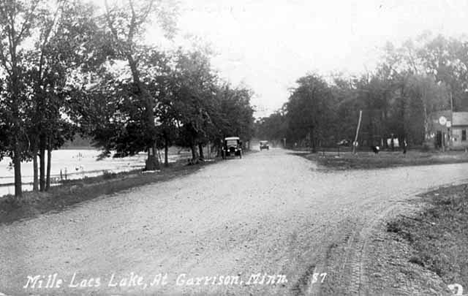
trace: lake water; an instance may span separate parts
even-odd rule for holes
[[[71,150],[66,149],[53,151],[52,156],[51,179],[57,182],[60,178],[75,179],[102,175],[105,171],[115,173],[139,169],[143,169],[145,165],[146,153],[142,153],[131,157],[121,158],[108,158],[98,161],[97,157],[101,152],[97,150]],[[11,159],[7,157],[0,161],[0,184],[10,184],[14,183],[14,171],[11,165]],[[23,185],[23,191],[32,190],[33,174],[33,162],[24,162],[21,166],[22,179]],[[186,157],[187,159],[189,154],[185,151],[180,152],[169,153],[169,162],[174,162],[178,159]],[[7,194],[14,194],[14,185],[8,186],[0,186],[0,196]]]

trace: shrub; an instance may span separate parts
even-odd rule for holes
[[[106,170],[102,173],[104,174],[102,175],[104,180],[108,180],[116,178],[117,174],[112,172],[110,172]]]

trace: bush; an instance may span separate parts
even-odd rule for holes
[[[117,177],[117,174],[112,172],[110,172],[106,170],[107,171],[104,171],[102,176],[104,180],[108,180],[113,179]]]
[[[427,143],[424,143],[421,148],[421,151],[424,152],[428,152],[432,150],[431,145]]]
[[[17,207],[21,206],[22,202],[20,198],[16,198],[14,195],[10,194],[6,195],[2,198],[2,203],[8,204],[8,205],[13,207]]]

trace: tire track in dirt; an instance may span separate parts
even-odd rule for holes
[[[326,270],[329,266],[330,261],[339,262],[339,271],[340,276],[337,284],[341,286],[340,295],[374,295],[368,288],[368,276],[366,273],[366,267],[365,263],[368,252],[369,245],[373,243],[371,240],[374,234],[380,231],[385,231],[385,222],[401,213],[400,212],[408,210],[408,205],[405,203],[421,194],[436,188],[436,187],[423,190],[414,191],[403,198],[398,195],[391,196],[390,200],[397,199],[403,202],[395,202],[387,206],[380,205],[379,210],[377,215],[370,215],[368,222],[364,223],[360,228],[349,232],[344,237],[344,241],[340,244],[333,243],[328,250],[339,247],[344,250],[344,254],[340,254],[332,258],[328,258],[319,264],[319,270]],[[302,295],[334,295],[325,293],[320,289],[321,285],[317,285],[313,288],[309,289],[307,294],[299,294]],[[466,178],[457,178],[458,180],[450,184],[453,185],[466,183]]]

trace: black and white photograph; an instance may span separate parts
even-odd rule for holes
[[[218,295],[345,296],[468,295],[468,1],[431,0],[0,0],[0,296],[35,296]]]

